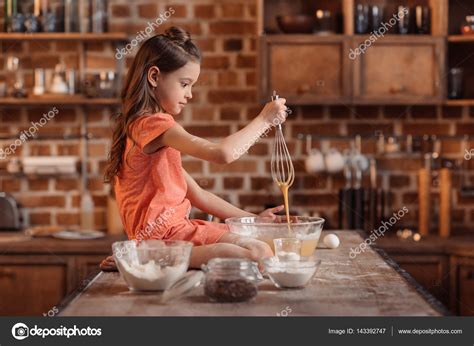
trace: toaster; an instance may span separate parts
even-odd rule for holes
[[[18,206],[15,200],[11,195],[4,192],[0,192],[0,230],[15,230],[20,229],[20,216]]]

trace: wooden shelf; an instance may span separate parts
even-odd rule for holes
[[[58,41],[62,40],[73,41],[126,41],[128,38],[127,34],[122,32],[111,32],[109,33],[0,33],[0,41],[15,41],[22,40],[26,41],[37,40],[53,40]]]
[[[452,100],[447,100],[445,103],[446,105],[451,106],[474,106],[474,99],[454,99]]]
[[[83,96],[79,95],[71,95],[63,96],[60,95],[56,96],[38,97],[18,98],[14,98],[10,97],[4,98],[0,98],[0,106],[19,106],[52,105],[52,104],[57,105],[117,105],[121,102],[119,98],[87,98]]]
[[[452,35],[448,36],[448,42],[470,42],[474,43],[474,35]]]

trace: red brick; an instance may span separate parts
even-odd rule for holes
[[[80,214],[78,213],[61,212],[56,214],[56,221],[58,225],[63,225],[67,226],[80,225]]]
[[[93,198],[94,206],[97,207],[106,207],[107,205],[107,195],[104,193],[100,194],[98,193],[94,193],[92,197]]]
[[[112,16],[115,17],[121,18],[128,17],[130,16],[130,12],[129,10],[130,6],[128,5],[112,5],[111,10]]]
[[[55,184],[55,188],[56,190],[67,191],[75,190],[79,189],[79,181],[78,179],[70,178],[57,178]]]
[[[400,188],[401,187],[406,187],[410,185],[410,178],[409,176],[393,175],[391,176],[390,177],[390,187]]]
[[[223,87],[230,86],[236,86],[238,82],[238,76],[236,72],[234,71],[223,71],[218,74],[218,85]]]
[[[51,213],[47,212],[30,212],[29,215],[29,221],[31,226],[38,225],[51,225]]]
[[[104,157],[108,155],[107,145],[103,143],[89,143],[88,146],[88,155],[91,157]]]
[[[96,55],[92,56],[88,53],[86,60],[86,64],[88,68],[93,69],[107,69],[114,70],[116,67],[116,61],[115,57],[111,56],[107,56],[105,57]]]
[[[16,198],[21,203],[23,207],[30,208],[39,207],[37,206],[46,207],[65,207],[65,197],[57,195],[55,196],[50,195],[46,196],[41,196],[23,195]]]
[[[183,168],[189,173],[202,173],[203,171],[203,162],[201,161],[183,161],[182,164],[183,164]]]
[[[75,155],[79,155],[79,146],[76,144],[61,144],[57,146],[58,155],[62,156]]]
[[[237,67],[240,68],[255,68],[256,66],[256,56],[254,55],[241,55],[237,56]]]
[[[272,195],[264,194],[262,195],[253,193],[251,194],[244,194],[239,196],[239,202],[241,206],[245,209],[249,206],[259,206],[262,210],[268,205],[278,205],[282,204],[282,197],[279,195]]]
[[[200,187],[207,190],[208,189],[213,189],[215,185],[215,179],[211,178],[197,178],[196,181]]]
[[[230,135],[230,127],[226,125],[221,125],[217,126],[213,125],[215,126],[186,126],[186,130],[192,134],[201,137],[224,137]]]
[[[240,117],[240,107],[225,107],[220,110],[220,119],[223,120],[238,120]]]
[[[201,38],[199,39],[195,39],[194,41],[198,47],[199,47],[202,52],[212,52],[216,50],[215,45],[215,40],[210,38]]]
[[[138,13],[139,17],[144,18],[153,18],[157,17],[158,12],[157,5],[153,3],[154,4],[146,4],[138,5]]]
[[[256,86],[257,84],[257,76],[256,72],[252,71],[246,73],[246,85],[249,86]]]
[[[224,189],[240,189],[243,187],[243,183],[244,179],[240,177],[224,177],[223,180]]]
[[[391,135],[394,131],[392,123],[363,123],[359,122],[357,123],[347,124],[348,133],[350,136],[359,135],[370,135],[374,136],[378,134]]]
[[[446,153],[451,154],[457,154],[461,153],[461,141],[457,140],[455,140],[443,139],[441,143],[441,151],[444,155]]]
[[[221,35],[219,34],[226,35],[239,35],[252,34],[256,34],[256,23],[252,21],[226,21],[224,22],[214,22],[209,24],[210,32],[212,34]]]
[[[273,188],[274,183],[272,178],[260,177],[252,177],[251,180],[251,189],[255,191],[258,190],[265,190],[269,191]]]
[[[250,161],[241,159],[228,164],[224,164],[222,165],[210,163],[209,166],[211,173],[235,173],[242,172],[249,173],[256,172],[257,165],[257,161]]]
[[[194,8],[194,17],[197,18],[203,18],[207,19],[216,17],[215,16],[215,7],[214,5],[210,5],[204,4],[206,5],[195,5]]]
[[[51,155],[51,149],[49,145],[47,144],[43,145],[37,144],[30,144],[30,152],[32,156],[47,156]]]
[[[2,178],[0,181],[0,185],[2,189],[2,192],[16,192],[20,191],[21,187],[21,181],[20,179]]]
[[[194,106],[192,109],[192,119],[196,121],[212,121],[214,117],[214,109],[213,107],[201,106]]]
[[[319,194],[311,193],[313,194],[308,194],[294,193],[292,202],[294,206],[322,206],[326,207],[331,206],[337,206],[338,202],[338,198],[336,194],[327,194],[329,193],[323,194]]]
[[[242,50],[243,44],[242,40],[240,39],[233,38],[231,39],[224,40],[223,45],[224,51],[238,51]]]
[[[341,123],[332,123],[312,124],[314,123],[308,124],[299,124],[293,124],[293,136],[300,134],[307,135],[305,134],[322,135],[342,135]]]
[[[225,18],[242,18],[244,14],[244,6],[243,4],[235,3],[222,3],[221,7],[222,11],[222,16]]]
[[[170,4],[169,6],[165,6],[166,9],[171,8],[174,10],[174,14],[172,14],[172,17],[175,18],[183,18],[187,17],[187,9],[186,5],[182,5]]]
[[[229,68],[230,64],[229,58],[226,56],[205,56],[203,60],[202,59],[201,67],[204,69],[224,69]]]
[[[210,90],[208,93],[208,99],[210,103],[214,103],[219,104],[223,103],[236,102],[242,103],[249,102],[254,102],[256,97],[255,90]]]
[[[314,174],[316,175],[305,176],[303,177],[302,182],[302,187],[306,189],[323,189],[327,188],[328,180],[328,179],[327,175],[323,174]]]
[[[42,190],[47,191],[49,186],[49,179],[45,178],[32,178],[28,180],[28,186],[29,190],[35,191],[39,191]]]

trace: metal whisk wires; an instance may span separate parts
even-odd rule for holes
[[[278,124],[275,135],[275,139],[271,162],[271,171],[273,180],[277,183],[280,188],[284,186],[288,188],[293,184],[295,176],[294,166],[293,165],[284,137],[281,124]],[[278,96],[274,90],[272,98],[272,101],[278,99]]]

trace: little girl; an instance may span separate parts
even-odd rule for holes
[[[265,129],[275,124],[284,122],[287,116],[284,98],[266,104],[261,113],[244,128],[216,144],[190,134],[172,118],[178,115],[192,98],[191,89],[200,75],[200,51],[191,40],[189,33],[173,26],[163,34],[157,35],[144,42],[130,66],[122,93],[122,113],[117,116],[105,181],[113,183],[122,222],[129,238],[138,240],[151,239],[186,240],[194,243],[190,266],[197,267],[214,257],[246,257],[254,260],[273,255],[270,247],[265,243],[255,239],[242,237],[230,233],[227,225],[188,218],[192,206],[222,219],[255,215],[236,207],[215,195],[202,189],[182,167],[181,153],[214,163],[225,164],[237,159],[243,151],[238,149],[252,145]],[[273,217],[283,206],[265,210],[259,215]],[[110,256],[101,265],[106,269],[114,265],[113,260]]]

